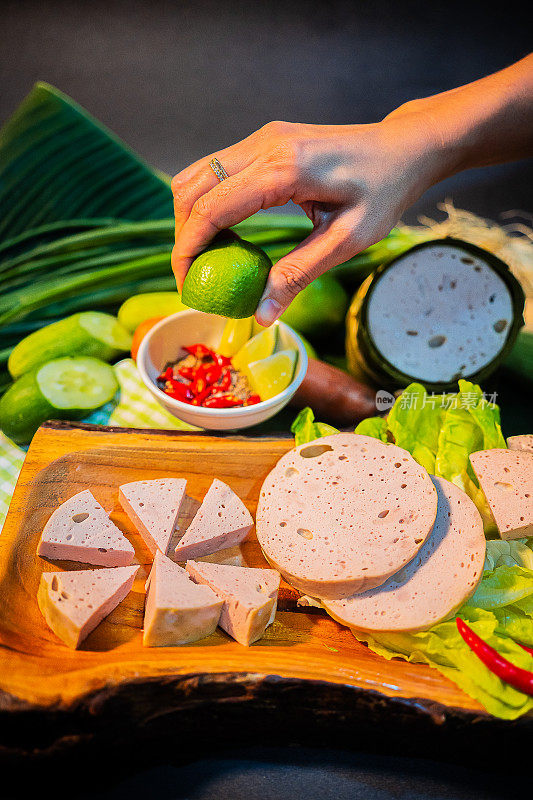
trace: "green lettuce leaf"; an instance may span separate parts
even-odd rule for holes
[[[469,603],[485,610],[491,610],[514,604],[533,596],[533,570],[523,568],[515,566],[502,565],[491,572],[484,574],[482,579]]]
[[[363,420],[356,426],[354,433],[364,435],[378,439],[385,443],[388,443],[387,424],[385,419],[381,417],[372,417]]]
[[[434,474],[445,478],[463,489],[475,503],[483,518],[487,533],[496,531],[494,523],[484,495],[478,484],[477,479],[470,464],[469,457],[473,452],[494,447],[507,447],[501,431],[498,407],[486,400],[479,386],[460,379],[459,384],[460,392],[453,397],[445,412],[438,439]]]
[[[522,603],[502,608],[494,609],[493,613],[498,622],[496,631],[500,636],[505,636],[529,646],[533,646],[533,627],[531,623],[531,618],[533,614],[533,598],[529,597]],[[531,662],[528,668],[531,669]]]
[[[397,400],[388,415],[387,423],[397,445],[409,451],[417,461],[431,473],[435,472],[435,461],[439,436],[446,411],[446,395],[428,395],[424,387],[417,383],[411,383]]]
[[[468,647],[460,635],[454,619],[434,625],[430,630],[414,633],[368,633],[353,631],[356,638],[366,642],[373,651],[388,659],[399,657],[415,663],[425,663],[437,669],[472,697],[477,700],[491,713],[504,719],[514,719],[533,709],[533,699],[513,688],[493,674]],[[513,663],[525,669],[532,669],[532,657],[517,643],[531,644],[533,640],[533,571],[518,567],[504,565],[484,575],[476,593],[458,613],[476,633]]]
[[[467,411],[474,419],[477,423],[482,435],[482,449],[501,448],[507,449],[507,445],[501,430],[499,407],[495,404],[487,401],[481,391],[480,387],[465,380],[459,380],[460,394],[466,404]],[[468,398],[474,396],[476,400],[475,404],[468,402]]]
[[[325,423],[317,422],[314,421],[314,413],[308,406],[300,411],[291,426],[291,431],[295,437],[295,445],[297,446],[317,439],[329,435],[339,433],[338,429]]]
[[[506,565],[523,567],[533,570],[533,539],[528,539],[504,540],[496,539],[487,542],[484,572],[491,571],[498,566]]]

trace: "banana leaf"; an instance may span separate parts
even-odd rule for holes
[[[140,158],[121,140],[70,98],[51,85],[39,81],[0,131],[0,240],[10,240],[30,229],[61,222],[78,217],[117,218],[132,220],[146,220],[170,218],[173,212],[169,177],[151,167]]]

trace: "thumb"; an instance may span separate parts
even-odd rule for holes
[[[264,326],[270,325],[279,318],[299,292],[306,288],[311,282],[329,269],[346,260],[358,250],[352,246],[354,252],[350,252],[348,238],[345,232],[337,231],[331,226],[326,230],[317,228],[301,243],[272,267],[261,299],[258,305],[255,315],[257,322]]]

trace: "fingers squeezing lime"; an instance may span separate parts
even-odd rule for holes
[[[208,313],[212,313],[235,319],[241,319],[253,316],[263,292],[272,264],[268,256],[258,247],[235,236],[217,241],[210,246],[197,257],[192,264],[183,283],[182,296],[183,303],[191,308]]]

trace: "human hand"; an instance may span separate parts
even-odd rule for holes
[[[326,126],[280,122],[269,123],[242,141],[215,154],[230,176],[220,183],[208,164],[213,155],[202,158],[175,176],[172,182],[176,225],[176,235],[171,264],[180,290],[190,264],[220,230],[229,228],[260,210],[285,204],[290,200],[301,206],[315,226],[310,235],[272,268],[264,293],[256,312],[257,321],[266,326],[279,317],[299,291],[324,272],[384,237],[397,222],[404,210],[441,176],[442,167],[437,138],[420,113],[394,113],[380,123],[364,125]]]

